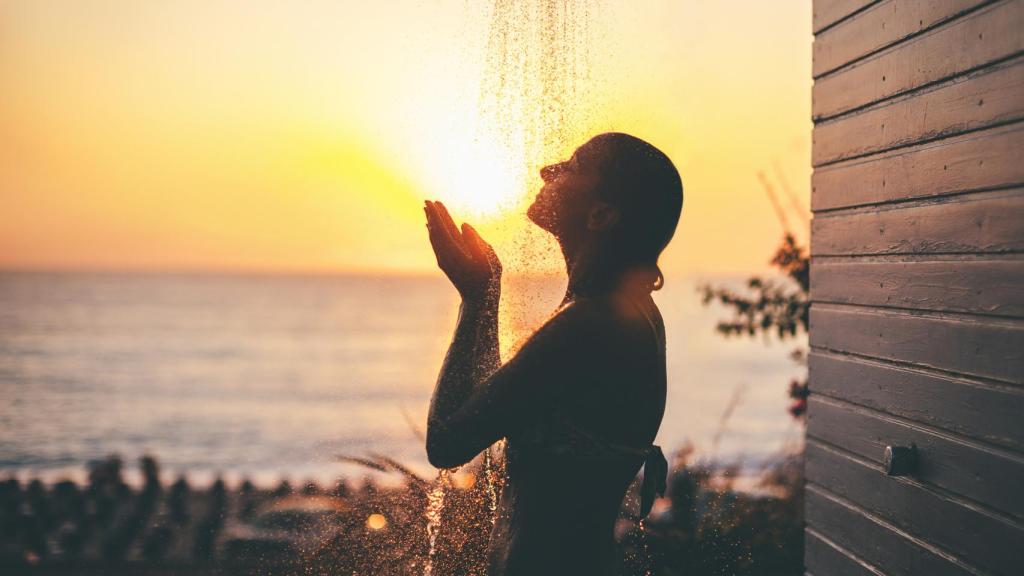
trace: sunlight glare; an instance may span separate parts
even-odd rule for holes
[[[366,527],[374,531],[384,529],[387,525],[387,520],[385,516],[379,513],[372,513],[367,518],[366,523]]]
[[[515,156],[491,139],[482,137],[451,142],[449,148],[443,152],[445,158],[451,164],[446,172],[448,176],[439,191],[439,199],[446,203],[455,212],[480,219],[492,219],[514,208],[523,199],[525,180],[522,169],[515,166],[511,158]]]

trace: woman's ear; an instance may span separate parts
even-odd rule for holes
[[[609,230],[617,224],[620,218],[620,213],[617,207],[602,201],[595,201],[590,209],[587,220],[587,230],[602,231]]]

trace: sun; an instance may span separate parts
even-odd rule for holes
[[[478,137],[461,145],[453,146],[448,155],[449,168],[446,180],[438,191],[438,198],[444,202],[455,212],[485,220],[499,217],[518,206],[527,194],[525,168],[516,164],[514,158],[518,155],[486,138]]]

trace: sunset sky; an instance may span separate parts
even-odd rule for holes
[[[174,1],[71,1],[27,0],[0,4],[0,268],[252,269],[278,271],[424,271],[435,267],[423,226],[422,199],[447,200],[456,216],[477,222],[505,259],[525,270],[552,265],[550,245],[536,259],[523,247],[548,241],[527,229],[522,212],[540,184],[532,166],[571,152],[571,142],[529,150],[530,175],[508,156],[485,103],[496,80],[492,2],[437,0],[369,2]],[[785,180],[805,207],[809,191],[811,0],[729,2],[580,0],[575,25],[586,26],[586,46],[576,43],[576,58],[586,60],[586,75],[558,105],[575,113],[565,140],[609,130],[631,132],[662,148],[681,170],[686,194],[682,224],[662,263],[669,273],[737,273],[763,270],[783,231],[756,176],[762,170],[781,194]],[[505,47],[520,49],[530,41],[514,38]],[[548,110],[534,101],[523,110]]]

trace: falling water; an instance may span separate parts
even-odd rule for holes
[[[496,451],[499,455],[503,455],[504,440],[499,440],[494,446],[484,451],[484,471],[486,478],[486,492],[492,527],[496,523],[497,519],[498,495],[498,481],[497,476],[500,472],[495,465],[492,449]]]
[[[491,19],[485,67],[478,102],[481,124],[478,128],[481,134],[496,141],[507,155],[510,164],[522,169],[523,186],[543,163],[557,158],[574,146],[594,127],[599,110],[598,89],[592,58],[592,49],[595,44],[595,31],[592,22],[601,0],[495,0]]]
[[[476,135],[478,143],[488,142],[494,146],[479,146],[503,155],[504,164],[515,167],[513,189],[525,191],[537,184],[534,178],[542,165],[565,157],[601,124],[601,90],[595,73],[593,48],[605,44],[597,41],[595,19],[603,0],[494,0],[491,16],[483,74],[479,90]],[[529,322],[523,321],[530,300],[539,297],[521,288],[503,293],[502,324],[502,351],[507,356],[529,331]],[[506,276],[538,272],[538,262],[558,257],[553,251],[538,252],[537,246],[546,244],[526,228],[504,261]],[[429,494],[426,512],[428,536],[430,547],[424,575],[431,576],[435,566],[436,545],[447,491],[451,489],[448,472],[442,470]],[[498,498],[504,469],[489,448],[483,454],[486,500],[492,527],[497,518]],[[495,448],[498,458],[504,454],[500,442]],[[514,201],[525,201],[530,195],[523,193]]]
[[[602,124],[602,83],[597,64],[605,58],[595,48],[604,49],[599,18],[602,0],[493,0],[485,59],[478,97],[478,138],[492,143],[505,157],[503,164],[514,167],[512,188],[520,192],[514,194],[515,212],[522,214],[541,183],[537,172],[543,165],[565,158]],[[553,242],[546,234],[523,221],[512,225],[512,249],[503,253],[506,277],[561,269],[561,256]],[[508,357],[533,329],[525,311],[535,307],[538,296],[525,286],[507,285],[503,295],[502,324],[502,353]]]
[[[427,522],[426,528],[429,545],[428,554],[425,565],[424,576],[432,576],[433,568],[436,552],[437,538],[440,530],[446,490],[450,483],[450,474],[449,470],[441,469],[428,495],[426,510],[425,514]]]
[[[524,189],[540,166],[565,154],[570,147],[576,145],[592,127],[597,109],[590,52],[594,44],[592,18],[600,0],[495,0],[491,16],[485,66],[478,101],[480,124],[477,128],[477,138],[489,138],[506,154],[508,164],[519,169],[517,188]],[[522,238],[504,268],[511,273],[537,271],[536,238]],[[497,518],[499,472],[489,449],[484,454],[487,503],[493,524]],[[521,327],[525,300],[537,295],[506,292],[503,320],[507,324]],[[508,355],[525,335],[514,329],[503,332],[503,349]],[[499,446],[497,455],[504,455]]]
[[[640,534],[639,536],[641,545],[640,545],[645,576],[652,576],[651,558],[648,543],[648,536],[645,521],[645,519],[641,518],[638,523]]]

